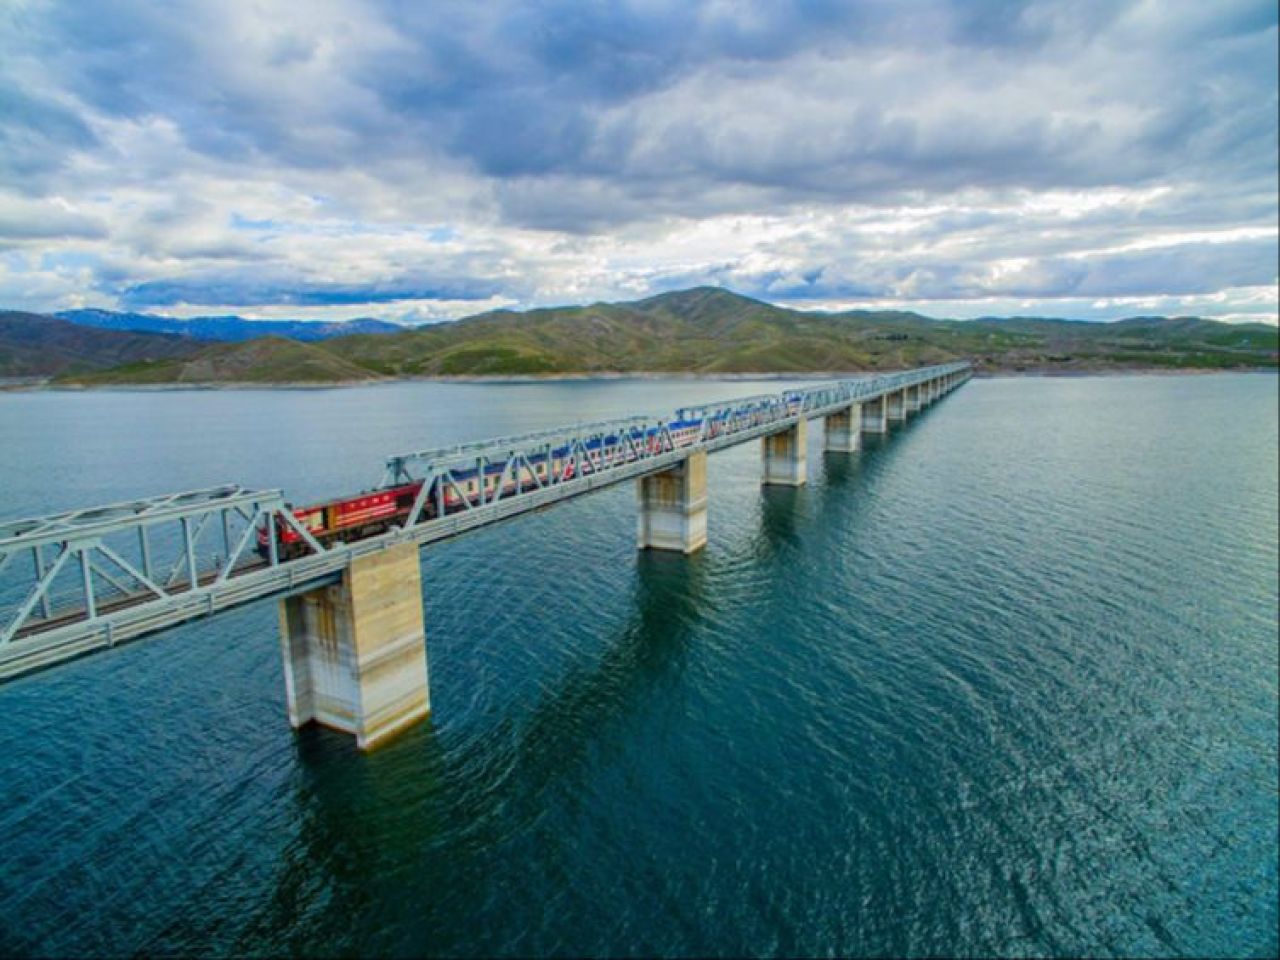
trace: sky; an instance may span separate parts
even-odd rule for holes
[[[1277,4],[1275,0],[1010,2],[926,0],[703,2],[264,0],[1,0],[0,5],[0,307],[44,312],[88,306],[185,316],[234,313],[255,318],[376,316],[409,323],[454,318],[490,309],[623,300],[704,284],[803,309],[897,308],[943,317],[1026,314],[1103,320],[1152,313],[1277,322]]]

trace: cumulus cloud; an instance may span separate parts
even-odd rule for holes
[[[377,315],[432,319],[489,307],[637,296],[692,283],[721,283],[746,293],[807,306],[898,304],[970,317],[1024,302],[1038,312],[1109,318],[1129,304],[1160,302],[1173,311],[1274,320],[1277,250],[1277,10],[1271,0],[1172,3],[924,0],[920,3],[706,2],[419,4],[349,0],[223,2],[104,0],[91,16],[71,0],[20,0],[0,13],[0,301],[47,309],[82,303],[188,312],[214,307],[257,315]]]

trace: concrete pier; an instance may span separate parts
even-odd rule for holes
[[[905,390],[898,390],[885,395],[887,420],[899,422],[904,421],[906,417]]]
[[[904,412],[907,414],[913,414],[920,410],[922,405],[920,397],[920,387],[917,385],[904,388],[903,393],[903,398]]]
[[[886,402],[885,397],[881,396],[874,399],[866,401],[862,404],[862,422],[861,426],[862,432],[883,434],[887,432]]]
[[[828,415],[825,419],[825,449],[834,452],[853,452],[859,450],[863,413],[861,403],[853,403],[847,409]]]
[[[355,735],[359,749],[369,749],[428,715],[430,708],[418,547],[406,543],[351,560],[339,583],[280,600],[281,638],[289,717],[294,729],[313,722]]]
[[[704,450],[692,453],[677,466],[656,474],[640,478],[637,482],[638,507],[637,534],[638,548],[676,551],[688,554],[705,547],[707,539],[707,455]]]
[[[802,416],[792,427],[762,438],[763,466],[763,484],[799,486],[807,482],[807,420]]]

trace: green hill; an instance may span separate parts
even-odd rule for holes
[[[158,361],[195,355],[201,347],[186,338],[163,334],[98,329],[80,326],[54,317],[15,311],[0,312],[0,378],[45,377],[68,373],[87,372],[140,361]]]
[[[296,383],[328,383],[377,379],[377,375],[316,345],[278,338],[268,337],[245,342],[223,343],[207,346],[194,356],[174,359],[140,361],[97,372],[65,375],[54,381],[60,384],[89,386],[120,384]]]
[[[881,368],[947,359],[954,354],[918,338],[911,342],[877,339],[863,319],[788,310],[714,288],[697,288],[634,302],[536,309],[526,312],[498,311],[414,331],[376,337],[355,336],[329,342],[325,347],[387,375],[531,374],[565,372],[689,372],[702,373],[807,372]]]
[[[940,321],[901,311],[801,312],[771,305],[716,288],[697,288],[624,303],[537,309],[526,312],[498,311],[400,334],[347,337],[328,342],[326,348],[385,375],[531,374],[578,372],[804,373],[894,369],[963,358],[973,359],[980,370],[1077,370],[1165,367],[1276,367],[1277,329],[1259,325],[1233,326],[1213,321],[1155,318],[1109,324],[1037,318]]]
[[[321,383],[405,376],[493,376],[648,372],[731,373],[832,373],[905,368],[962,358],[972,360],[980,372],[1005,371],[1087,372],[1100,370],[1276,368],[1278,346],[1276,327],[1229,324],[1196,318],[1138,317],[1109,324],[1035,317],[985,318],[969,321],[935,320],[905,311],[804,312],[771,305],[721,289],[704,287],[664,294],[637,301],[535,309],[525,312],[502,310],[398,333],[348,336],[313,344],[271,337],[242,343],[201,344],[164,338],[173,355],[122,356],[111,369],[69,368],[61,382],[86,384],[129,383]],[[79,328],[83,333],[133,337],[150,344],[156,336]]]

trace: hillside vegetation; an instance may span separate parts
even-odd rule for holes
[[[317,343],[270,337],[235,343],[200,344],[186,338],[77,327],[81,337],[133,338],[129,348],[119,340],[93,363],[69,364],[44,372],[63,373],[61,382],[89,385],[114,383],[331,382],[407,376],[492,376],[655,372],[709,374],[768,373],[831,373],[899,369],[963,358],[973,361],[980,372],[1013,371],[1072,372],[1136,369],[1256,369],[1277,367],[1277,329],[1261,325],[1231,325],[1195,318],[1140,317],[1108,324],[1030,317],[990,318],[968,321],[934,320],[909,312],[814,313],[786,309],[714,288],[696,288],[632,302],[539,309],[523,312],[502,310],[403,332],[345,336]],[[55,341],[66,337],[66,321],[36,317]],[[0,358],[16,355],[0,327]]]
[[[45,377],[93,371],[141,361],[158,361],[195,355],[203,345],[175,336],[89,328],[44,315],[12,311],[0,312],[0,377],[9,378]]]
[[[696,288],[634,302],[533,310],[526,312],[496,311],[453,323],[383,337],[353,336],[329,342],[325,347],[384,375],[466,375],[589,372],[798,373],[897,369],[967,357],[982,370],[1084,371],[1108,368],[1196,367],[1276,367],[1277,329],[1258,325],[1236,326],[1191,318],[1142,318],[1110,324],[1030,318],[937,321],[913,313],[856,311],[828,314],[789,310],[714,288]]]
[[[262,338],[241,342],[215,344],[190,357],[132,362],[102,371],[61,376],[57,382],[70,385],[253,383],[331,383],[377,379],[377,374],[364,367],[352,363],[316,345],[278,338]]]

